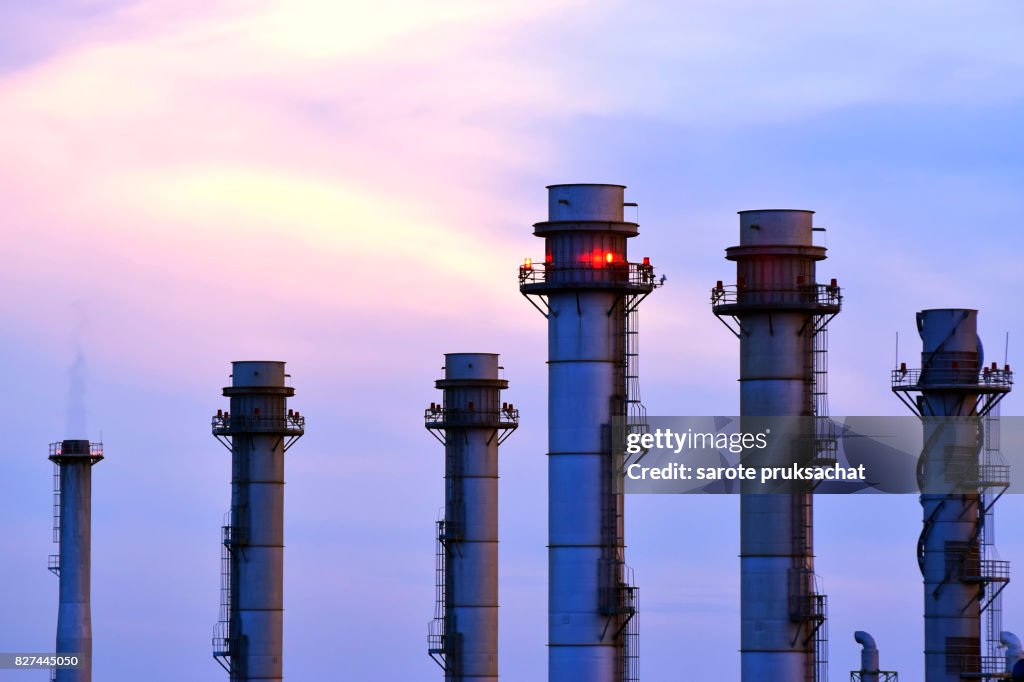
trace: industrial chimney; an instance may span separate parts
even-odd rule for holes
[[[59,577],[59,606],[57,626],[56,654],[78,654],[81,658],[81,668],[55,668],[50,678],[59,682],[91,682],[92,676],[91,580],[91,467],[104,458],[102,444],[83,440],[65,440],[50,444],[49,459],[54,462],[54,520],[53,539],[58,545],[58,554],[49,556],[49,569]]]
[[[736,285],[717,284],[711,291],[712,311],[740,340],[740,415],[752,417],[792,416],[813,418],[813,450],[802,464],[835,461],[835,435],[827,416],[827,324],[840,311],[841,295],[835,280],[821,285],[816,279],[816,262],[826,258],[826,248],[813,245],[812,210],[758,210],[740,212],[740,245],[726,249],[726,258],[737,263]],[[817,590],[813,559],[813,500],[811,487],[787,493],[761,494],[755,482],[745,482],[741,497],[741,671],[743,682],[826,680],[826,597]]]
[[[287,398],[294,395],[294,389],[288,385],[284,362],[264,361],[233,362],[232,385],[223,389],[223,395],[230,397],[230,411],[217,411],[212,422],[213,435],[232,452],[232,502],[227,523],[222,530],[221,614],[213,636],[213,656],[229,673],[229,680],[282,680],[283,592],[283,549],[284,454],[304,432],[304,417],[287,408]]]
[[[445,517],[437,523],[436,596],[435,617],[429,626],[428,654],[443,668],[445,682],[496,682],[498,678],[498,447],[518,426],[518,412],[513,405],[501,401],[501,392],[509,383],[500,376],[499,355],[487,353],[453,353],[445,355],[444,379],[436,381],[436,387],[443,391],[442,404],[431,403],[425,414],[425,427],[445,446]]]
[[[638,235],[638,224],[624,220],[624,186],[604,184],[573,184],[549,186],[549,220],[535,225],[534,234],[546,240],[543,263],[528,258],[519,269],[520,289],[548,320],[549,418],[548,486],[549,498],[549,682],[623,682],[637,679],[636,626],[636,593],[624,558],[623,503],[612,435],[615,420],[638,428],[644,414],[639,400],[637,370],[637,307],[657,285],[649,258],[638,264],[627,259],[627,240]]]
[[[924,525],[917,548],[919,566],[924,579],[925,682],[959,682],[964,679],[982,679],[1003,671],[1005,662],[996,657],[982,655],[981,615],[1009,580],[1009,562],[985,557],[985,494],[1009,485],[1009,472],[1006,466],[990,466],[980,460],[985,441],[982,420],[1011,389],[1012,377],[1009,367],[985,367],[981,342],[977,333],[977,311],[968,309],[931,309],[917,313],[917,326],[923,344],[920,369],[907,369],[905,364],[892,372],[892,391],[922,419],[925,444],[918,469]]]

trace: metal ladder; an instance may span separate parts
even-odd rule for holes
[[[832,318],[818,315],[814,325],[811,353],[811,386],[815,428],[815,462],[830,464],[837,460],[837,441],[835,423],[829,418],[828,399],[828,348],[827,321]]]
[[[986,645],[986,656],[991,660],[1004,660],[1006,651],[1000,639],[1003,627],[1002,608],[1002,593],[1007,583],[985,583],[982,598],[982,609],[985,616],[983,638]],[[1001,453],[1000,424],[1000,409],[998,403],[984,416],[984,442],[981,465],[983,470],[1006,463]],[[999,561],[999,555],[995,545],[994,503],[1002,493],[983,492],[982,503],[982,515],[980,539],[981,545],[982,560]],[[1004,673],[998,678],[1005,678],[1008,674]]]
[[[54,462],[53,477],[53,519],[52,540],[57,546],[57,553],[49,555],[48,560],[48,569],[57,576],[59,577],[60,573],[60,542],[61,520],[61,503],[60,466]]]
[[[611,632],[616,643],[618,663],[617,682],[639,682],[638,647],[639,639],[638,616],[638,589],[634,583],[632,569],[625,564],[622,538],[619,532],[622,522],[622,492],[617,488],[623,462],[619,462],[615,453],[621,452],[623,443],[611,443],[612,437],[632,433],[646,433],[648,429],[646,410],[640,399],[639,368],[638,304],[643,297],[638,295],[624,295],[608,315],[621,314],[620,350],[622,359],[619,369],[619,397],[613,399],[611,417],[623,419],[623,434],[617,434],[610,424],[605,433],[607,458],[602,477],[602,530],[604,553],[601,563],[601,585],[600,608],[606,619],[605,632]],[[620,314],[616,309],[618,305],[623,306]],[[646,453],[642,451],[634,462]]]
[[[447,657],[448,651],[446,637],[446,619],[447,601],[446,578],[447,551],[446,546],[446,524],[445,520],[438,520],[437,525],[437,533],[435,557],[435,599],[434,616],[428,627],[428,654],[441,668],[447,672]]]
[[[645,433],[648,429],[648,425],[646,409],[641,400],[639,377],[639,333],[638,326],[639,322],[638,307],[632,297],[627,297],[625,312],[623,349],[625,362],[624,367],[624,375],[625,415],[627,433]]]
[[[639,682],[639,655],[638,651],[639,637],[638,622],[636,616],[638,609],[638,588],[633,584],[632,569],[624,565],[624,579],[620,589],[622,597],[621,612],[625,619],[620,636],[623,644],[621,654],[621,668],[620,675],[622,682]]]
[[[805,677],[806,682],[828,682],[827,596],[818,589],[818,578],[813,571],[813,485],[809,485],[806,490],[793,493],[791,507],[795,556],[790,581],[791,619],[801,623],[801,644],[812,654],[808,659]],[[834,315],[812,315],[808,323],[810,338],[807,342],[807,366],[809,381],[808,389],[813,418],[813,452],[811,456],[811,465],[829,465],[836,461],[837,442],[834,422],[829,419],[827,374],[828,370],[828,348],[827,325]]]
[[[233,671],[232,657],[235,654],[230,624],[233,597],[232,592],[232,556],[233,546],[237,541],[236,534],[231,524],[227,523],[222,528],[219,620],[214,627],[214,632],[212,641],[214,658],[230,675]]]

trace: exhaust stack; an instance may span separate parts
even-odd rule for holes
[[[872,636],[864,631],[855,631],[854,636],[855,641],[862,645],[860,670],[851,671],[850,682],[898,682],[898,674],[893,671],[883,671],[879,669],[879,651]]]
[[[535,224],[533,234],[546,240],[544,261],[525,260],[519,271],[520,290],[548,320],[549,416],[548,486],[549,500],[549,682],[623,682],[637,679],[636,591],[624,559],[623,498],[619,485],[622,476],[613,457],[612,420],[625,421],[628,428],[642,428],[643,409],[639,400],[637,366],[637,307],[657,285],[649,260],[629,262],[626,242],[638,234],[638,225],[624,219],[624,195],[624,186],[601,184],[549,185],[548,221]]]
[[[982,421],[1011,389],[1012,375],[1009,368],[985,367],[981,342],[977,333],[977,311],[969,309],[931,309],[917,313],[917,327],[922,340],[921,369],[906,369],[905,364],[892,372],[892,390],[923,422],[925,444],[918,470],[922,489],[923,528],[918,543],[918,563],[924,579],[925,682],[957,682],[966,678],[985,678],[1003,670],[1004,662],[998,657],[982,655],[982,614],[1009,580],[1009,562],[985,556],[985,495],[1009,485],[1008,467],[991,466],[981,460],[985,439]]]
[[[726,249],[726,258],[736,262],[736,285],[726,286],[720,282],[711,290],[712,311],[740,340],[740,414],[744,416],[814,416],[814,452],[809,454],[810,463],[829,463],[835,460],[836,438],[827,417],[827,324],[840,311],[841,295],[837,283],[819,284],[816,277],[816,262],[826,259],[826,248],[813,245],[812,211],[792,210],[740,211],[740,245]],[[814,570],[812,488],[787,494],[757,494],[756,485],[745,485],[741,497],[741,677],[744,682],[771,680],[812,680],[819,682],[827,679],[826,596],[818,592]]]
[[[230,411],[217,411],[212,422],[213,435],[232,453],[232,500],[227,522],[222,528],[221,617],[214,630],[213,645],[215,659],[228,671],[230,680],[282,680],[283,594],[283,550],[284,454],[304,432],[304,417],[287,407],[287,399],[294,395],[294,388],[288,386],[284,362],[262,361],[233,362],[232,385],[223,389],[223,395],[230,397]]]
[[[56,642],[56,654],[79,654],[84,664],[79,669],[54,669],[51,678],[57,682],[92,682],[91,569],[91,467],[103,459],[102,444],[83,440],[65,440],[51,444],[49,458],[55,464],[54,481],[54,541],[59,544],[58,554],[49,556],[49,569],[59,577],[59,605]]]
[[[500,377],[499,355],[486,353],[453,353],[445,355],[445,377],[435,383],[443,392],[443,404],[431,403],[425,414],[425,427],[445,446],[445,516],[437,525],[437,562],[435,619],[430,626],[428,652],[444,671],[446,682],[497,682],[498,675],[498,448],[518,426],[518,412],[514,406],[501,401],[501,392],[509,383]]]

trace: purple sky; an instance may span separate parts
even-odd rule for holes
[[[709,312],[708,287],[733,275],[722,249],[736,243],[740,208],[814,208],[831,253],[820,272],[845,287],[846,309],[831,327],[831,405],[834,414],[904,414],[887,386],[897,330],[911,365],[918,350],[912,314],[923,307],[977,307],[990,356],[1001,358],[1004,334],[1010,332],[1010,361],[1024,338],[1020,305],[1024,160],[1023,7],[1018,3],[696,1],[648,3],[519,0],[515,2],[162,1],[0,1],[0,285],[0,369],[7,385],[0,416],[10,453],[0,485],[0,651],[41,650],[53,645],[57,582],[45,569],[51,543],[49,442],[66,437],[104,438],[108,457],[94,471],[93,613],[97,680],[223,680],[209,650],[218,602],[219,525],[229,502],[229,457],[208,431],[233,359],[286,359],[309,432],[288,454],[285,673],[294,679],[438,680],[424,649],[433,596],[433,524],[442,501],[443,451],[421,426],[445,352],[500,352],[523,425],[502,449],[502,676],[509,681],[544,679],[546,667],[545,320],[517,293],[516,265],[543,250],[530,225],[546,217],[545,183],[622,182],[639,208],[641,235],[630,245],[670,279],[642,308],[644,398],[651,414],[735,414],[738,344]],[[641,672],[645,680],[738,679],[738,501],[733,497],[649,497],[628,500],[629,555],[641,589]],[[817,566],[830,599],[831,673],[839,680],[859,661],[852,631],[866,629],[878,639],[883,665],[920,680],[922,664],[921,586],[914,553],[921,513],[915,496],[825,499],[817,505]],[[1013,527],[1024,502],[1008,495],[999,505],[1001,554],[1024,568],[1024,547]],[[1012,583],[1004,597],[1007,629],[1024,631],[1022,590]],[[1011,395],[1003,414],[1022,413]]]

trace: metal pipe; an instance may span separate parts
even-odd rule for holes
[[[826,248],[813,245],[812,211],[792,210],[740,211],[740,245],[727,249],[726,258],[737,263],[736,287],[717,285],[712,291],[713,312],[721,318],[732,318],[733,324],[726,323],[740,340],[740,414],[744,416],[799,416],[825,418],[825,325],[841,308],[838,286],[816,284],[816,262],[826,257]],[[813,557],[813,499],[810,489],[787,494],[762,494],[747,484],[741,496],[741,676],[744,681],[825,679],[825,597],[816,590]],[[832,446],[816,434],[814,458],[826,456]]]
[[[222,615],[214,636],[214,657],[228,670],[231,680],[281,680],[283,676],[282,646],[283,634],[283,551],[284,453],[304,432],[304,418],[287,408],[287,398],[294,395],[294,389],[288,385],[284,362],[266,361],[233,362],[232,385],[222,390],[230,399],[230,412],[219,412],[213,419],[213,433],[232,452],[232,501],[228,524],[223,529]]]
[[[59,577],[59,604],[56,643],[56,653],[61,654],[77,654],[82,657],[83,665],[76,669],[56,669],[54,679],[58,682],[90,682],[92,677],[91,572],[91,471],[94,464],[103,459],[102,444],[92,444],[87,440],[66,440],[51,444],[49,459],[55,463],[59,482],[56,490],[58,511],[55,521],[55,535],[59,540],[59,553],[55,561],[51,559],[51,568]]]
[[[874,639],[870,634],[864,631],[856,631],[854,634],[855,641],[862,645],[860,679],[861,682],[879,682],[879,652]]]
[[[984,441],[979,419],[1010,389],[1009,372],[984,370],[985,380],[980,382],[983,362],[980,339],[977,334],[977,311],[968,309],[935,309],[918,312],[917,324],[922,343],[922,365],[919,373],[895,370],[892,389],[897,395],[916,394],[916,400],[905,400],[923,420],[925,445],[919,467],[923,527],[918,546],[918,559],[924,582],[925,648],[925,678],[927,682],[957,682],[965,677],[981,677],[997,664],[982,655],[980,591],[989,584],[1008,582],[1008,562],[984,559],[981,543],[985,514],[981,501],[983,492],[991,480],[978,458]]]
[[[426,427],[445,445],[445,519],[438,524],[438,601],[429,641],[429,654],[444,668],[446,681],[468,680],[494,682],[498,679],[498,447],[518,424],[518,413],[515,408],[501,401],[501,390],[507,388],[508,382],[500,377],[499,355],[486,353],[453,353],[445,355],[445,377],[435,385],[444,392],[443,405],[432,404],[425,414]]]
[[[535,225],[534,235],[546,239],[544,264],[527,261],[520,269],[520,288],[525,295],[538,297],[548,322],[549,416],[548,486],[549,500],[549,682],[619,682],[636,678],[636,594],[624,561],[623,500],[617,485],[620,475],[613,461],[611,437],[614,419],[627,420],[639,398],[629,389],[635,379],[635,313],[638,303],[656,287],[650,262],[630,263],[627,256],[627,240],[638,235],[638,224],[624,220],[624,186],[600,184],[577,184],[548,186],[549,220]]]
[[[1014,666],[1022,659],[1024,659],[1024,649],[1018,636],[1011,632],[1003,630],[1000,634],[1000,642],[1006,649],[1005,657],[1006,672],[1012,674]]]

